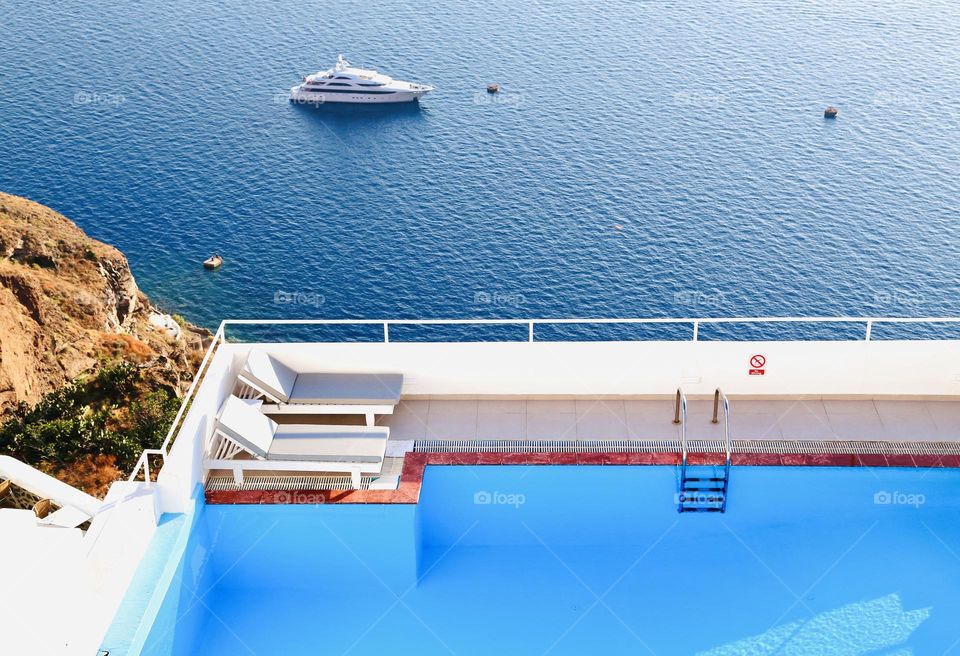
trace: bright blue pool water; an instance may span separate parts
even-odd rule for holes
[[[48,204],[128,254],[140,285],[164,305],[210,327],[226,316],[258,317],[960,315],[957,280],[960,98],[960,4],[953,0],[754,0],[474,1],[160,0],[136,3],[37,0],[4,2],[0,31],[0,189]],[[304,74],[329,66],[339,52],[403,79],[421,80],[437,87],[418,107],[310,109],[288,105],[283,95]],[[215,250],[226,256],[224,269],[209,275],[199,263]],[[836,122],[822,119],[829,103],[842,110]],[[505,91],[488,97],[484,85],[496,81]],[[276,302],[278,292],[293,293],[294,303]]]
[[[678,515],[672,502],[677,474],[671,467],[474,467],[428,466],[419,506],[205,506],[177,574],[150,633],[144,654],[615,654],[849,654],[876,655],[941,654],[958,644],[960,603],[960,470],[735,467],[728,510],[724,515]]]

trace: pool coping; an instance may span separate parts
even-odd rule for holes
[[[107,654],[115,656],[128,656],[142,654],[168,590],[177,577],[179,568],[202,509],[200,503],[202,488],[198,485],[189,505],[183,513],[164,513],[161,517],[147,551],[143,556],[105,635],[102,640],[99,654]]]
[[[658,452],[621,452],[599,453],[553,452],[538,453],[502,452],[423,453],[411,452],[406,454],[398,488],[394,490],[312,490],[290,489],[262,490],[205,490],[205,499],[207,504],[310,504],[418,504],[425,468],[429,465],[479,465],[500,466],[504,465],[623,466],[677,466],[681,461],[680,453]],[[960,455],[908,454],[872,454],[732,453],[731,464],[735,466],[779,466],[960,468]],[[723,465],[724,453],[688,453],[687,463],[693,465]]]

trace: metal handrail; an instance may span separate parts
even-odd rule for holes
[[[679,434],[681,447],[682,463],[682,471],[685,471],[687,460],[686,425],[687,421],[687,400],[681,388],[678,388],[676,394],[674,423],[679,425]]]
[[[729,470],[731,459],[732,443],[730,438],[729,423],[729,401],[727,397],[720,388],[716,388],[714,396],[714,405],[712,423],[718,423],[718,409],[719,403],[721,400],[724,413],[724,439],[726,458],[725,464]]]
[[[723,493],[721,512],[725,512],[729,482],[731,463],[731,443],[729,427],[729,419],[730,411],[728,398],[718,386],[715,391],[714,416],[714,421],[716,421],[717,400],[722,400],[724,412],[724,437],[726,454],[724,474]]]
[[[180,425],[186,411],[192,400],[198,384],[212,359],[213,354],[224,338],[225,322],[222,322],[215,334],[187,391],[163,442],[159,449],[144,449],[128,479],[132,481],[136,480],[142,470],[145,482],[151,482],[149,458],[153,455],[160,455],[164,465],[174,436]]]
[[[795,317],[710,317],[698,318],[690,317],[668,318],[575,318],[541,319],[522,318],[514,319],[299,319],[262,320],[258,319],[230,319],[222,321],[220,330],[232,325],[380,325],[383,329],[383,342],[389,342],[389,330],[391,326],[406,325],[506,325],[527,326],[527,341],[535,342],[534,329],[536,325],[597,324],[689,324],[692,329],[690,341],[699,341],[700,324],[743,324],[788,323],[801,324],[828,323],[847,324],[852,323],[865,324],[863,341],[871,341],[874,324],[883,323],[914,324],[960,323],[960,317]]]

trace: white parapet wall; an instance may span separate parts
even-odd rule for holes
[[[257,345],[299,371],[403,372],[405,397],[453,396],[489,397],[510,396],[669,396],[682,384],[688,395],[711,394],[719,385],[728,395],[746,397],[942,397],[960,394],[960,341],[744,342],[568,342],[267,344]],[[250,345],[229,345],[241,355]]]
[[[234,386],[236,375],[242,365],[242,358],[250,348],[229,344],[222,344],[213,357],[201,383],[192,398],[190,408],[181,424],[165,463],[157,478],[162,512],[184,513],[189,507],[195,486],[203,481],[204,475],[202,462],[205,448],[213,430],[213,424],[222,403],[229,395]]]

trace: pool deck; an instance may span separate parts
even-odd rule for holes
[[[668,444],[677,437],[672,400],[580,398],[561,399],[406,399],[394,411],[377,422],[392,429],[387,453],[402,462],[397,489],[311,490],[294,487],[272,489],[206,490],[207,504],[417,503],[426,465],[679,465],[680,452]],[[736,466],[960,467],[960,402],[951,400],[829,399],[803,399],[788,400],[731,400],[731,438],[737,442],[730,460]],[[688,407],[688,440],[723,440],[723,423],[712,424],[712,401],[692,400]],[[723,453],[690,452],[687,464],[723,464]],[[562,452],[524,448],[540,439],[569,443],[571,448]],[[585,441],[599,441],[610,446],[585,453],[575,445]],[[777,452],[746,452],[761,444],[775,444]],[[517,443],[515,447],[489,446],[490,439]],[[646,450],[644,446],[660,439],[666,443],[662,448]],[[839,452],[821,453],[823,445],[834,445]],[[957,446],[956,453],[944,452],[944,445]],[[629,449],[615,451],[617,443],[628,445]],[[425,446],[438,452],[421,452]]]
[[[677,437],[673,400],[622,400],[579,397],[549,400],[403,400],[392,415],[381,417],[378,423],[391,428],[391,442],[430,440],[584,440],[671,439]],[[899,400],[877,399],[840,400],[826,399],[742,400],[731,398],[731,439],[906,441],[960,441],[960,400]],[[691,400],[688,407],[688,439],[722,439],[722,423],[712,424],[712,403],[708,400]]]

